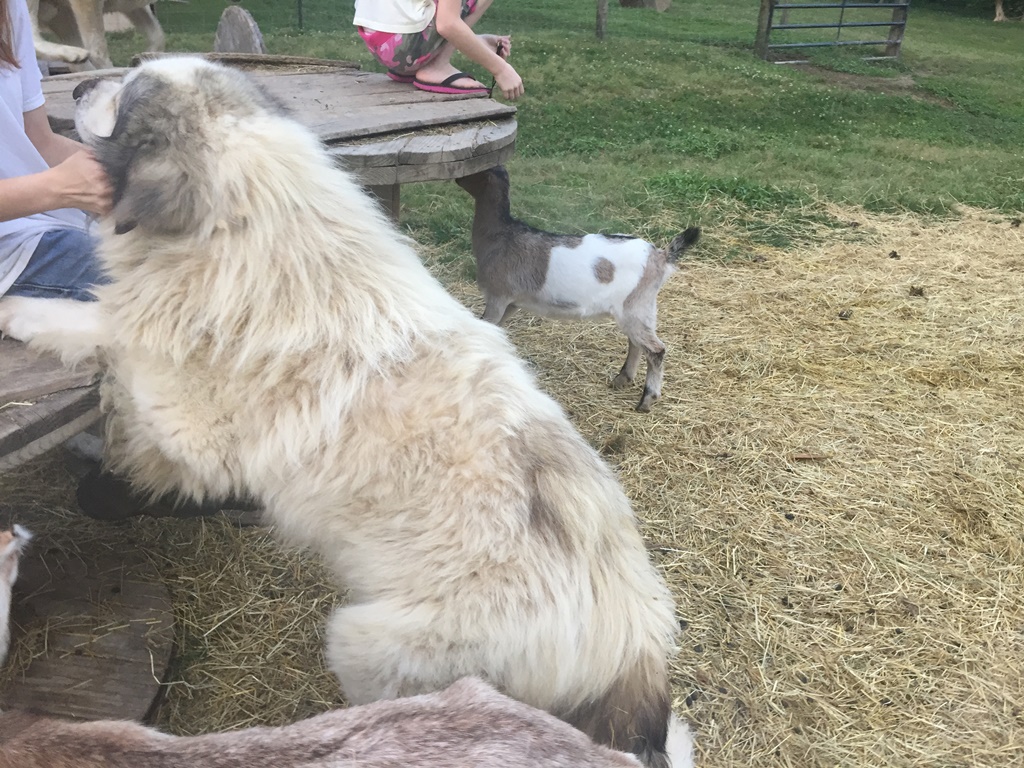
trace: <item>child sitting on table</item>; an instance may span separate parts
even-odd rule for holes
[[[491,0],[356,0],[354,22],[360,35],[374,56],[387,68],[389,77],[399,82],[410,83],[421,90],[438,93],[488,94],[491,90],[467,73],[458,71],[450,62],[456,49],[492,74],[496,85],[506,99],[513,100],[524,94],[522,78],[507,61],[511,48],[509,36],[477,35],[472,28],[491,4]]]

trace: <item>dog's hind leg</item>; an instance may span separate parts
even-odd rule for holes
[[[436,619],[435,611],[424,607],[405,608],[380,601],[347,606],[336,609],[328,621],[326,654],[328,666],[338,679],[345,697],[352,706],[383,699],[392,699],[440,690],[463,676],[481,672],[461,658],[455,643],[440,639],[430,626]]]

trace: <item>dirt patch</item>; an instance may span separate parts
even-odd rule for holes
[[[809,73],[820,82],[851,90],[906,96],[914,99],[948,108],[954,108],[955,104],[951,101],[927,92],[920,88],[910,74],[902,74],[895,77],[875,77],[857,74],[839,72],[808,64],[797,65],[801,71]]]

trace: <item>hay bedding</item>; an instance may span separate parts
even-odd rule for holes
[[[960,221],[928,225],[912,218],[882,218],[841,211],[859,222],[856,239],[725,263],[694,261],[662,293],[661,335],[670,345],[663,402],[647,417],[631,412],[640,390],[612,393],[605,386],[625,357],[625,341],[611,326],[555,325],[519,316],[509,334],[590,440],[616,465],[638,510],[649,546],[674,586],[683,630],[674,676],[675,707],[696,726],[705,766],[1007,766],[1024,764],[1024,314],[1024,251],[1021,233],[996,216],[968,210]],[[55,480],[61,464],[53,457],[1,482],[4,502],[25,509],[60,547],[141,546],[158,559],[175,599],[182,651],[160,719],[166,728],[185,733],[291,720],[339,703],[321,656],[323,618],[336,598],[318,564],[279,547],[260,529],[239,529],[221,521],[142,520],[111,527],[64,513],[72,480]],[[480,303],[473,286],[452,282],[452,291],[476,308]]]

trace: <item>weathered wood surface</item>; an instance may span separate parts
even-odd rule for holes
[[[367,137],[412,130],[422,131],[441,126],[511,117],[516,113],[515,108],[485,97],[426,93],[405,84],[395,83],[383,74],[344,69],[331,72],[254,72],[250,74],[290,110],[295,118],[313,130],[325,143],[332,144]],[[90,73],[77,73],[79,78],[44,79],[43,88],[47,101],[47,111],[54,130],[65,131],[73,128],[74,104],[71,94],[78,81],[94,75]],[[110,71],[106,75],[117,76],[118,72]]]
[[[468,175],[508,160],[514,151],[516,131],[515,108],[485,97],[425,93],[406,84],[395,83],[382,74],[363,72],[349,67],[315,71],[296,63],[291,71],[275,68],[254,71],[250,74],[290,109],[294,117],[317,133],[343,165],[357,174],[365,185],[380,186],[417,181],[453,179]],[[96,73],[82,73],[77,76],[47,79],[42,82],[53,129],[66,132],[72,129],[74,105],[71,93],[78,80]],[[101,76],[118,76],[127,70],[106,71]],[[268,62],[278,57],[266,56]]]
[[[60,716],[88,719],[110,718],[143,720],[154,706],[171,658],[173,643],[173,616],[170,597],[154,566],[138,555],[83,553],[79,556],[45,549],[45,541],[37,540],[23,561],[12,607],[12,644],[6,683],[0,690],[0,708],[32,708]]]
[[[68,371],[57,358],[37,355],[18,342],[4,338],[0,343],[0,471],[8,470],[46,451],[92,424],[99,418],[98,368],[85,364],[75,371]]]
[[[11,339],[0,339],[0,408],[5,408],[9,403],[29,400],[63,390],[90,385],[97,380],[98,370],[94,364],[84,364],[73,371],[68,370],[56,357],[36,354],[28,349],[25,345]]]

